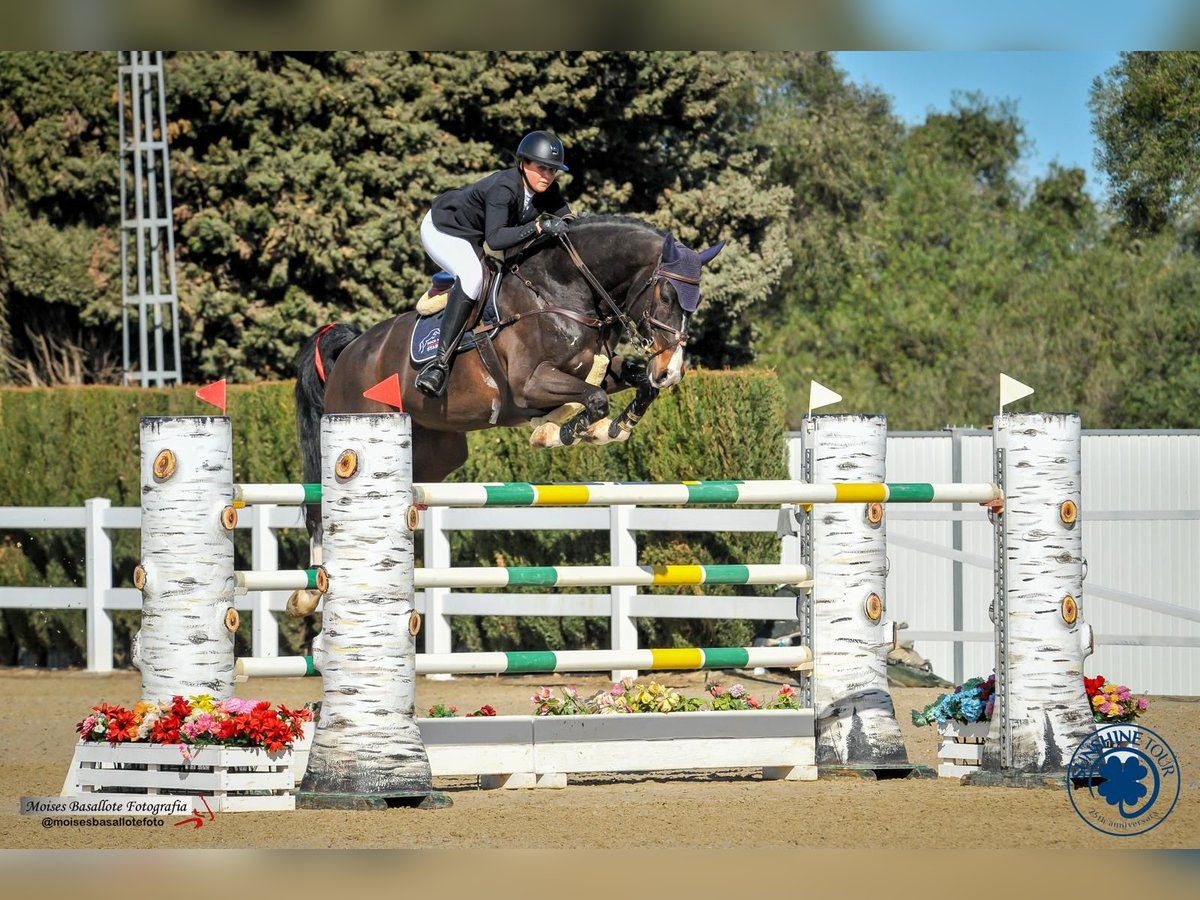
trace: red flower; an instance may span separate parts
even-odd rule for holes
[[[1085,692],[1089,700],[1100,692],[1105,683],[1105,679],[1103,675],[1098,675],[1093,678],[1084,677]]]
[[[107,711],[108,717],[108,726],[105,739],[113,743],[129,741],[131,730],[136,736],[136,726],[134,722],[132,712],[120,707],[109,707]]]
[[[171,713],[181,720],[186,719],[193,711],[192,707],[185,698],[177,695],[172,697],[171,706]]]
[[[182,719],[174,714],[162,716],[155,721],[150,734],[150,741],[156,743],[180,743],[180,728],[182,724]]]

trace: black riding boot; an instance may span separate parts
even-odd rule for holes
[[[440,397],[444,392],[451,364],[465,325],[474,305],[474,301],[462,290],[460,282],[457,278],[449,291],[446,307],[443,314],[438,355],[418,375],[415,382],[419,390],[431,397]]]

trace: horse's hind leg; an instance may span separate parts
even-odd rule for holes
[[[433,431],[414,422],[412,432],[413,478],[414,482],[439,482],[463,464],[469,456],[466,435],[460,432]]]
[[[465,462],[467,455],[467,440],[463,433],[433,431],[413,424],[413,480],[423,482],[438,482]],[[306,508],[306,523],[310,536],[310,567],[320,566],[323,562],[322,547],[323,530],[320,505],[311,505]],[[315,612],[322,596],[319,592],[301,589],[293,592],[287,600],[286,607],[288,614],[295,618],[304,618]]]
[[[323,530],[320,505],[318,503],[305,506],[306,525],[310,536],[310,560],[309,567],[321,566],[323,559],[322,546]],[[289,596],[285,607],[288,614],[294,618],[304,618],[314,613],[321,598],[321,593],[300,588]]]

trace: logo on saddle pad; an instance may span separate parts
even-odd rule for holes
[[[437,354],[440,344],[444,309],[430,315],[419,317],[413,329],[410,348],[411,361],[415,364],[421,364],[432,360]],[[492,297],[483,309],[482,325],[494,325],[500,320]],[[468,331],[463,337],[456,349],[456,355],[475,347],[475,335]]]

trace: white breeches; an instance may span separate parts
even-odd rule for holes
[[[440,232],[433,223],[431,211],[422,220],[420,231],[423,246],[428,255],[443,269],[459,279],[463,291],[473,300],[478,299],[482,286],[482,265],[472,244],[465,239]]]

